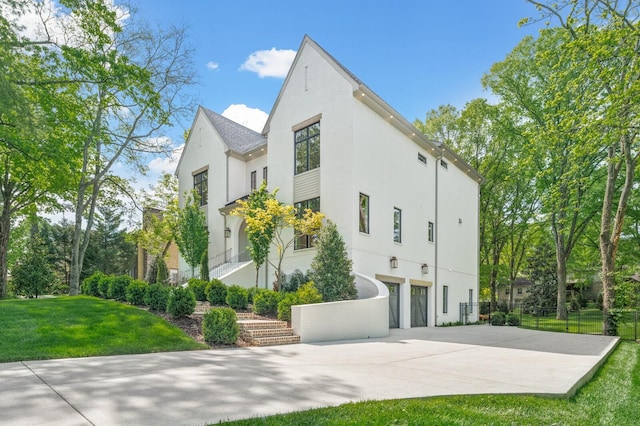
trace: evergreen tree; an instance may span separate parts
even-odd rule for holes
[[[529,290],[529,294],[522,300],[523,308],[530,309],[539,307],[546,308],[555,308],[557,301],[557,273],[554,249],[549,242],[546,241],[535,247],[533,253],[528,260],[527,273],[529,277],[533,282]]]
[[[352,273],[352,260],[348,258],[344,241],[333,222],[329,221],[321,230],[316,243],[317,253],[312,262],[311,266],[310,279],[314,282],[316,287],[323,297],[323,301],[329,301],[348,300],[357,298],[357,290],[354,283],[354,277]]]
[[[56,278],[47,260],[47,251],[44,242],[36,235],[34,235],[25,254],[17,263],[12,271],[12,282],[14,290],[19,294],[36,298],[49,290],[56,280]]]

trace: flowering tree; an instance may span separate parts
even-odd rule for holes
[[[254,254],[259,255],[257,260],[267,260],[275,269],[275,277],[274,290],[279,290],[282,277],[282,262],[286,252],[294,243],[299,234],[316,235],[322,227],[323,214],[307,209],[300,211],[293,206],[282,203],[275,198],[277,190],[268,196],[263,196],[259,203],[255,200],[238,200],[239,207],[232,211],[232,215],[243,217],[246,222],[246,231],[252,246],[250,250],[252,257],[258,263]],[[268,244],[273,245],[277,251],[277,264],[268,260]],[[293,236],[288,232],[289,228],[294,231]],[[257,251],[254,247],[258,247]]]

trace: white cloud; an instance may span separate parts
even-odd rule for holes
[[[268,114],[257,108],[251,108],[244,104],[233,104],[226,108],[221,115],[257,132],[262,132],[268,116]]]
[[[207,63],[206,66],[209,70],[217,70],[219,68],[219,64],[211,61]]]
[[[285,78],[296,54],[295,50],[279,50],[273,48],[270,50],[262,50],[251,53],[245,62],[241,65],[240,69],[257,73],[261,78],[268,77]]]
[[[172,151],[169,155],[165,155],[157,157],[150,161],[148,165],[149,169],[153,172],[158,173],[164,172],[172,174],[174,173],[184,147],[184,144],[182,144]]]

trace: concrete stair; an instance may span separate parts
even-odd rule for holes
[[[257,346],[266,346],[299,343],[301,337],[293,334],[293,329],[288,327],[288,324],[284,321],[270,320],[260,318],[250,313],[237,313],[237,322],[240,328],[240,337],[245,341]]]

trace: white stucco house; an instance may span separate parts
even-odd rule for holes
[[[257,133],[203,107],[199,107],[177,169],[180,195],[195,188],[201,195],[210,234],[209,253],[212,273],[226,283],[253,286],[255,282],[255,267],[245,253],[247,242],[242,219],[229,214],[237,201],[267,180],[269,189],[279,188],[278,199],[287,204],[318,209],[336,224],[344,239],[358,279],[384,285],[389,290],[381,320],[386,329],[437,325],[460,320],[459,303],[478,301],[478,211],[480,175],[444,144],[425,138],[417,129],[309,37],[305,36],[272,109],[262,133]],[[316,251],[309,239],[301,238],[285,258],[284,271],[307,270]],[[265,265],[260,272],[259,287],[271,288],[274,269]]]

